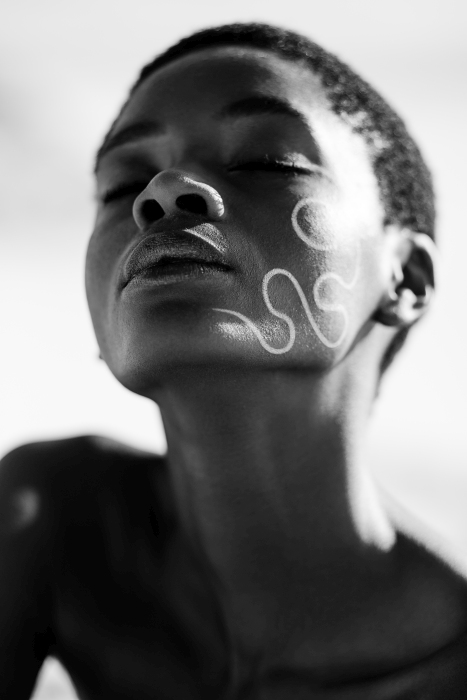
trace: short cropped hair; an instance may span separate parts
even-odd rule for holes
[[[234,45],[266,50],[288,60],[304,62],[321,80],[332,110],[351,126],[353,131],[361,135],[368,145],[373,169],[377,179],[380,195],[384,210],[384,225],[395,224],[413,231],[425,233],[434,240],[435,220],[434,195],[431,174],[415,142],[409,134],[403,121],[377,92],[348,66],[335,56],[306,37],[291,31],[269,25],[256,23],[236,23],[203,30],[183,39],[165,51],[144,67],[132,88],[122,111],[139,85],[155,71],[176,59],[190,53],[214,47]],[[409,329],[405,328],[397,333],[384,354],[381,365],[381,374],[385,371],[406,339]]]

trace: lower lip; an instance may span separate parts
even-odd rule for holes
[[[186,280],[211,278],[214,276],[224,275],[232,270],[223,266],[205,262],[201,262],[185,261],[187,262],[168,263],[156,265],[141,271],[131,278],[126,287],[143,286],[157,286],[171,284]]]

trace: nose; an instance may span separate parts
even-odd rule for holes
[[[133,206],[133,217],[140,230],[144,230],[153,223],[166,215],[188,212],[192,214],[202,215],[211,220],[220,220],[224,214],[224,204],[221,196],[218,191],[209,185],[198,181],[185,172],[172,170],[166,170],[156,175],[136,199]]]

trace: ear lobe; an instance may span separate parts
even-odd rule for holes
[[[406,228],[399,232],[401,244],[394,253],[392,278],[377,310],[374,315],[374,320],[387,326],[392,326],[401,328],[410,326],[421,318],[430,306],[434,291],[437,262],[437,249],[431,238],[426,234],[411,231]]]

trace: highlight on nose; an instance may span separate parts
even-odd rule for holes
[[[220,220],[224,214],[224,205],[221,195],[211,186],[196,180],[188,174],[182,171],[166,170],[155,176],[136,199],[133,206],[133,215],[136,223],[142,231],[156,221],[167,215],[185,212],[204,216],[210,220]]]

